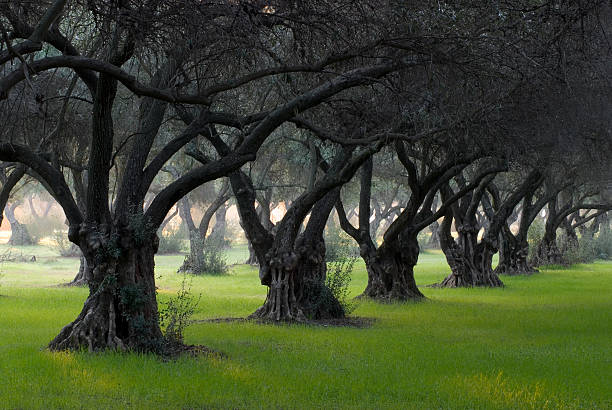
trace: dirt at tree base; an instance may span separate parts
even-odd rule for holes
[[[197,320],[192,323],[232,323],[237,322],[261,324],[265,325],[269,324],[280,325],[291,325],[296,324],[312,326],[331,327],[342,327],[365,328],[369,328],[376,322],[376,318],[358,317],[348,317],[336,319],[307,320],[301,321],[281,321],[257,319],[253,319],[238,317],[223,317],[219,318],[216,318]]]
[[[158,356],[163,360],[175,360],[179,358],[185,356],[195,357],[205,356],[220,359],[224,359],[228,357],[225,353],[218,351],[212,349],[202,345],[189,345],[181,344],[179,345],[171,346],[167,346],[163,354]]]

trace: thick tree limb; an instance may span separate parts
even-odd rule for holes
[[[51,194],[62,207],[71,226],[77,226],[83,221],[83,217],[61,172],[54,168],[46,161],[38,155],[34,153],[28,148],[18,144],[0,143],[0,160],[18,162],[23,164],[30,168],[43,179]]]

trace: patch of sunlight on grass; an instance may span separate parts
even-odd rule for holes
[[[488,403],[497,408],[550,409],[571,409],[586,408],[577,400],[571,400],[557,396],[549,396],[549,390],[540,380],[530,383],[514,382],[504,375],[503,371],[499,371],[496,375],[487,375],[482,372],[471,376],[465,376],[459,375],[449,380],[450,384],[457,390],[469,396],[471,402],[475,397],[478,402]]]

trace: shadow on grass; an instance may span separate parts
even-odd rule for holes
[[[238,317],[223,317],[219,318],[215,318],[196,320],[192,322],[193,324],[200,323],[250,323],[264,325],[277,325],[281,326],[286,325],[303,325],[317,327],[341,327],[364,328],[369,328],[376,322],[376,318],[358,317],[348,317],[340,319],[309,320],[303,321],[280,321],[244,318]]]

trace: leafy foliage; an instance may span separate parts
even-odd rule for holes
[[[201,298],[201,294],[196,298],[191,291],[192,281],[184,274],[181,284],[181,287],[175,296],[162,305],[159,314],[160,321],[166,344],[171,345],[169,347],[182,345],[184,340],[184,331],[191,322],[191,319]]]
[[[201,272],[212,275],[222,275],[228,273],[228,269],[226,253],[226,245],[222,238],[220,239],[212,238],[208,238],[204,241],[203,248],[203,254]]]
[[[81,252],[79,248],[74,244],[70,242],[65,231],[59,229],[53,230],[52,239],[53,243],[52,248],[58,252],[61,256],[66,257],[73,257],[80,256]]]
[[[177,230],[166,233],[159,234],[159,239],[158,254],[174,254],[182,252],[184,249],[184,241],[182,233]]]
[[[583,263],[588,263],[600,259],[606,260],[612,258],[612,233],[609,229],[605,229],[592,239],[588,239],[583,237],[579,238],[579,246],[567,247],[564,255],[568,262],[568,264]]]
[[[325,286],[338,301],[347,315],[353,312],[357,306],[357,304],[349,298],[349,287],[351,279],[351,275],[357,256],[353,254],[351,255],[347,255],[329,264],[325,282]]]

